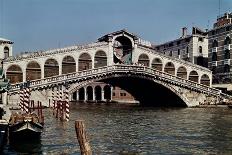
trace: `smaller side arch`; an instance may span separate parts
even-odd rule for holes
[[[165,63],[164,72],[174,75],[175,75],[175,67],[173,63],[172,62],[167,62],[166,65]]]
[[[187,70],[184,66],[180,66],[177,70],[177,76],[182,78],[187,79]]]
[[[210,80],[208,75],[205,74],[204,73],[201,77],[200,83],[205,85],[210,86]]]
[[[162,65],[162,60],[159,58],[154,58],[151,65],[152,68],[157,70],[162,71],[163,63]]]
[[[62,74],[66,74],[76,72],[76,64],[75,60],[72,56],[68,55],[64,57],[62,61]]]
[[[9,82],[13,84],[16,83],[23,82],[23,73],[21,67],[18,65],[14,64],[12,65],[8,68],[6,72],[6,77],[11,81]]]
[[[41,68],[38,62],[34,61],[30,61],[27,65],[26,72],[26,80],[32,80],[41,79]]]
[[[100,50],[95,53],[94,62],[94,68],[103,67],[103,66],[107,66],[107,57],[106,53],[102,50]]]
[[[198,73],[197,72],[193,70],[193,71],[190,72],[189,76],[189,80],[193,81],[198,83],[199,77]]]
[[[146,54],[141,54],[138,59],[138,63],[143,65],[149,67],[150,59],[149,61],[149,56]]]
[[[78,63],[78,71],[89,70],[87,69],[92,69],[92,61],[91,56],[87,53],[83,53],[79,56]]]

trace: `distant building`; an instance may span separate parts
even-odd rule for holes
[[[207,32],[203,31],[196,27],[193,27],[192,30],[192,34],[190,35],[187,34],[187,28],[185,27],[183,28],[182,29],[182,34],[180,38],[155,46],[155,49],[159,52],[163,53],[163,54],[171,56],[188,61],[195,64],[205,67],[208,67],[208,47]]]
[[[231,74],[232,68],[231,58],[232,46],[231,42],[232,34],[232,13],[226,13],[222,15],[217,17],[217,20],[215,24],[214,22],[214,26],[213,29],[209,30],[208,34],[208,38],[209,58],[209,63],[208,61],[209,69],[213,70],[214,78],[214,83],[231,83],[232,81]]]
[[[1,38],[0,39],[0,54],[1,68],[2,66],[2,60],[3,60],[11,56],[12,56],[12,48],[13,42],[7,39]]]

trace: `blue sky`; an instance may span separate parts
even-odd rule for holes
[[[0,0],[0,37],[6,38],[12,40],[14,43],[14,53],[18,53],[24,51],[31,51],[42,50],[92,42],[96,41],[98,38],[107,33],[123,29],[125,28],[129,31],[136,34],[142,38],[156,44],[171,40],[179,37],[181,32],[180,29],[185,26],[188,27],[188,31],[190,34],[192,26],[197,26],[203,29],[211,28],[219,12],[219,0]],[[221,14],[227,11],[232,11],[232,0],[221,0]]]

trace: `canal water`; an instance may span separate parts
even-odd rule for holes
[[[74,121],[78,119],[83,119],[85,122],[90,143],[94,154],[101,155],[115,155],[120,154],[124,155],[129,154],[137,155],[164,154],[232,154],[232,109],[224,108],[152,108],[121,106],[93,105],[80,105],[71,109],[71,121],[63,123],[55,119],[49,109],[45,110],[46,119],[45,120],[45,129],[40,141],[33,141],[26,143],[7,144],[4,149],[3,153],[15,155],[18,154],[49,154],[72,154],[79,155],[79,146],[76,137],[74,125]]]

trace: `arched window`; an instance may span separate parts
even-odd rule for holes
[[[138,62],[139,64],[143,64],[145,66],[149,67],[149,61],[150,63],[149,57],[145,54],[141,54],[139,57]]]
[[[87,53],[83,53],[79,56],[78,65],[78,71],[86,70],[91,69],[92,69],[92,61],[91,56]]]
[[[9,67],[6,72],[6,78],[10,79],[10,83],[15,84],[13,83],[23,82],[23,73],[21,68],[19,68],[21,67],[17,65],[13,65]]]
[[[44,76],[45,78],[48,77],[59,75],[59,67],[58,63],[55,59],[49,58],[51,59],[46,60],[44,67]]]
[[[189,75],[189,80],[193,81],[198,83],[198,80],[199,76],[197,72],[195,71],[191,71]]]
[[[230,51],[227,49],[226,48],[224,55],[224,59],[230,59]]]
[[[212,61],[217,61],[217,55],[214,51],[214,53],[212,53]]]
[[[217,40],[214,40],[212,44],[212,47],[218,47],[218,43]]]
[[[173,54],[172,50],[171,52],[170,50],[169,56],[172,56]]]
[[[178,68],[177,72],[177,76],[182,78],[187,79],[187,71],[185,67],[182,66]]]
[[[29,62],[26,69],[26,80],[31,80],[40,79],[41,77],[41,70],[40,66],[37,62],[33,61],[31,62]]]
[[[154,60],[153,58],[152,64],[152,68],[157,70],[162,71],[162,65],[163,67],[162,62],[160,58],[155,58]]]
[[[202,54],[202,46],[199,46],[199,53]]]
[[[201,78],[200,83],[205,85],[210,86],[210,80],[208,75],[205,74],[201,76]]]
[[[229,36],[228,35],[224,41],[224,45],[226,45],[231,44],[231,40]]]
[[[186,50],[187,55],[189,52],[189,47],[187,45]]]
[[[173,63],[171,62],[167,62],[169,63],[166,63],[164,70],[164,72],[174,75],[175,75],[175,67]]]
[[[76,63],[73,57],[71,56],[66,56],[63,58],[62,65],[62,74],[66,74],[76,72]]]
[[[226,73],[230,72],[230,67],[227,63],[225,66],[224,64],[224,72],[228,72]]]
[[[6,45],[6,47],[4,47],[4,59],[8,58],[9,56],[9,49]]]
[[[113,48],[114,58],[113,56],[114,63],[116,63],[131,64],[132,62],[132,43],[130,39],[128,37],[124,36],[120,36],[116,38],[114,43]]]
[[[88,101],[92,101],[93,99],[93,88],[90,86],[88,86],[86,90],[87,92],[87,99]]]
[[[103,66],[107,66],[107,57],[105,52],[103,51],[97,51],[95,55],[94,62],[94,68],[103,67]]]

